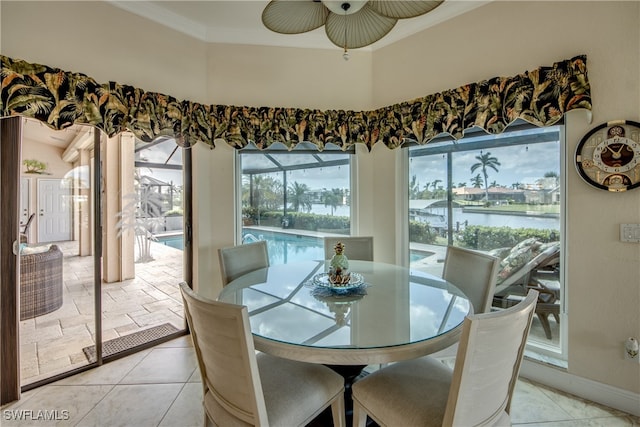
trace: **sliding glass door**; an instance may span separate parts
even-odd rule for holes
[[[16,281],[19,292],[19,382],[23,391],[171,338],[183,334],[186,326],[178,284],[190,275],[190,253],[183,250],[191,244],[183,235],[184,211],[190,200],[185,197],[185,185],[189,155],[170,138],[144,144],[129,133],[108,138],[95,128],[78,125],[55,132],[37,120],[20,119],[20,135],[14,142],[20,146],[18,187],[15,207],[19,236],[16,250],[20,267]]]

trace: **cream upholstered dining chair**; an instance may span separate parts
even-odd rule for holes
[[[222,281],[224,287],[230,282],[243,275],[261,268],[269,267],[269,262],[267,244],[263,239],[259,241],[230,247],[220,248],[218,251]]]
[[[335,253],[334,248],[337,242],[342,242],[345,246],[344,253],[348,259],[352,260],[373,261],[373,237],[369,236],[346,236],[342,237],[324,237],[324,249],[325,259],[331,259]]]
[[[472,304],[475,313],[482,313],[490,311],[497,279],[497,275],[500,265],[500,259],[494,256],[478,251],[451,246],[448,246],[443,269],[442,278],[459,288],[468,298]]]
[[[352,394],[354,405],[354,426],[364,427],[367,415],[381,426],[480,426],[511,425],[510,417],[511,403],[538,295],[537,291],[531,290],[525,299],[513,307],[501,311],[470,315],[465,318],[454,369],[449,368],[436,359],[427,357],[395,363],[354,383],[352,387]]]
[[[196,293],[183,281],[180,287],[184,302],[185,314],[190,330],[202,379],[203,389],[204,425],[207,426],[209,419],[216,426],[303,426],[309,423],[330,405],[335,426],[345,427],[344,378],[324,365],[293,361],[255,352],[246,306],[235,305],[206,299]]]
[[[471,303],[475,314],[484,313],[491,310],[500,262],[499,258],[483,252],[448,245],[446,254],[442,276],[446,281],[453,284],[465,294]],[[431,356],[442,359],[454,359],[457,352],[457,344],[455,344],[431,355]]]

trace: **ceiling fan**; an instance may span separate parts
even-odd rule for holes
[[[349,59],[348,49],[360,48],[374,43],[389,33],[399,19],[411,18],[419,16],[429,12],[442,4],[444,0],[417,1],[407,0],[352,0],[346,1],[336,0],[271,0],[262,12],[262,21],[267,28],[275,32],[283,34],[298,34],[314,30],[324,25],[326,34],[330,41],[338,47],[344,48],[343,58]]]

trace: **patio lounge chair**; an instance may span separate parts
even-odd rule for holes
[[[22,243],[28,243],[28,240],[29,230],[32,222],[35,217],[35,213],[32,213],[29,217],[23,228],[20,232],[20,237],[19,242]]]
[[[559,266],[560,246],[559,242],[542,243],[534,239],[527,239],[520,243],[510,250],[501,262],[493,300],[493,308],[508,308],[520,302],[531,288],[538,291],[539,295],[535,313],[539,319],[548,339],[553,339],[548,318],[551,314],[559,324],[559,293],[558,272]]]

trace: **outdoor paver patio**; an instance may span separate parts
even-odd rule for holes
[[[51,313],[20,322],[20,346],[21,384],[26,385],[89,364],[82,349],[95,344],[94,260],[92,256],[78,257],[78,243],[72,242],[55,242],[63,252],[63,304],[61,308]],[[153,262],[135,264],[135,278],[121,282],[102,284],[102,342],[168,322],[180,330],[185,328],[181,296],[178,287],[183,275],[183,251],[158,243],[152,242]]]

